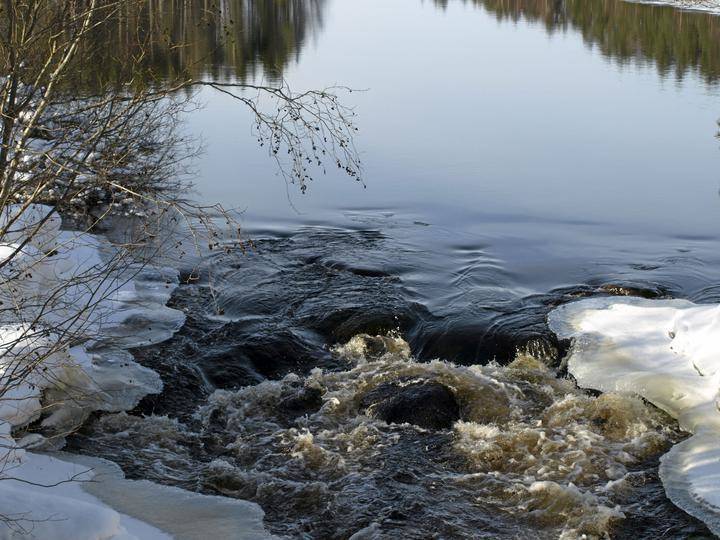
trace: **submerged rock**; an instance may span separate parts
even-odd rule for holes
[[[290,373],[307,373],[311,368],[332,366],[332,356],[323,346],[322,341],[310,332],[292,328],[282,328],[275,325],[263,323],[251,324],[240,322],[229,322],[219,329],[205,336],[200,344],[202,350],[192,359],[200,368],[211,384],[220,389],[235,389],[245,386],[257,384],[265,379],[276,380]]]
[[[460,407],[453,392],[445,385],[430,380],[408,381],[403,380],[381,384],[364,396],[361,402],[361,407],[368,415],[386,422],[396,424],[409,423],[428,429],[449,429],[460,417]]]
[[[503,322],[475,320],[474,321],[456,320],[440,325],[428,325],[418,342],[411,345],[419,358],[429,360],[438,358],[447,359],[462,365],[485,364],[492,361],[505,365],[511,362],[520,351],[539,355],[547,365],[553,366],[559,364],[559,352],[563,347],[556,338],[547,331],[544,322],[544,313],[541,308],[534,311],[522,313],[515,317],[506,317]]]
[[[290,394],[282,397],[278,404],[278,411],[289,419],[293,419],[316,412],[320,409],[323,403],[322,396],[322,390],[318,388],[309,386],[305,386]]]

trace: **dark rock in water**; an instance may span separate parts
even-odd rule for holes
[[[226,351],[222,351],[203,356],[201,361],[199,362],[200,368],[207,379],[211,384],[217,388],[226,389],[236,389],[245,386],[254,385],[263,381],[265,377],[256,371],[251,362],[243,361],[244,359],[233,348],[228,348]]]
[[[474,322],[457,321],[449,324],[427,329],[418,342],[411,344],[414,352],[421,360],[430,360],[440,358],[464,365],[479,364],[486,364],[492,360],[504,365],[514,360],[518,352],[538,355],[538,359],[551,366],[558,365],[562,346],[554,335],[546,327],[544,313],[530,315],[517,321],[516,327],[511,320],[506,325],[498,325],[491,322],[486,325],[481,321]]]
[[[278,404],[278,411],[289,419],[293,419],[316,412],[320,409],[323,403],[322,396],[322,391],[318,388],[305,386],[297,391],[298,392],[282,397]]]
[[[192,414],[195,409],[195,403],[209,394],[209,390],[206,385],[200,372],[195,366],[167,362],[153,364],[152,368],[160,375],[163,381],[163,390],[161,394],[151,394],[144,397],[140,402],[135,410],[136,413],[148,415],[163,415],[172,414],[181,417]]]
[[[362,398],[361,407],[368,415],[386,422],[398,424],[405,423],[413,424],[428,429],[450,429],[454,422],[460,419],[460,408],[453,392],[447,387],[437,382],[425,380],[415,381],[404,381],[400,380],[382,384],[372,390]]]
[[[530,339],[524,344],[518,347],[518,351],[541,361],[551,367],[555,367],[559,361],[566,353],[567,346],[555,339],[552,339],[546,336]]]
[[[331,355],[323,346],[322,341],[307,333],[268,324],[252,324],[232,322],[203,339],[203,349],[198,364],[212,384],[219,388],[227,389],[256,384],[264,379],[278,379],[292,372],[303,373],[317,366],[327,366],[331,359]]]
[[[392,331],[398,330],[404,335],[412,335],[422,321],[432,317],[424,306],[396,299],[380,301],[370,296],[367,300],[350,306],[346,305],[340,308],[335,307],[328,310],[326,305],[322,309],[314,310],[312,314],[303,313],[303,323],[322,335],[329,341],[335,343],[344,343],[359,334],[382,335]]]
[[[369,360],[376,360],[387,354],[393,354],[405,357],[409,357],[411,353],[410,349],[404,341],[388,335],[379,335],[373,336],[366,334],[359,334],[352,339],[361,341],[363,345],[365,358]]]
[[[668,291],[659,286],[647,285],[638,286],[630,284],[625,284],[612,283],[608,284],[605,284],[599,287],[600,291],[607,293],[614,296],[632,296],[651,299],[665,298],[669,296]]]

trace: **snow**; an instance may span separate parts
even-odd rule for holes
[[[31,204],[25,208],[21,205],[9,205],[0,210],[0,229],[8,228],[3,237],[3,242],[16,243],[27,239],[29,244],[42,251],[49,251],[55,247],[55,243],[61,226],[61,217],[47,206]]]
[[[673,7],[686,10],[707,12],[715,14],[720,14],[720,0],[625,0],[634,3],[638,3]]]
[[[635,298],[596,298],[563,305],[549,314],[550,328],[561,338],[573,338],[568,358],[568,370],[582,387],[608,392],[636,393],[677,419],[681,428],[693,434],[690,438],[675,446],[661,460],[660,474],[669,497],[676,505],[705,522],[714,533],[720,534],[720,411],[718,407],[720,384],[720,305],[698,305],[682,300],[650,300]]]
[[[162,384],[157,374],[137,364],[125,349],[160,342],[172,336],[184,323],[184,314],[165,305],[177,284],[177,273],[172,269],[148,268],[135,263],[127,253],[114,247],[103,237],[86,233],[60,230],[60,221],[49,207],[38,205],[10,205],[0,212],[0,228],[7,223],[8,231],[0,241],[0,262],[7,261],[0,269],[0,386],[6,388],[0,408],[0,419],[20,427],[44,415],[43,425],[61,429],[75,426],[92,410],[119,411],[134,407],[146,394],[161,392]],[[59,335],[71,335],[79,344],[70,348]],[[38,235],[23,238],[23,231]]]
[[[263,523],[264,512],[257,504],[237,499],[199,494],[173,487],[163,486],[144,480],[136,481],[126,480],[117,465],[104,460],[82,456],[63,455],[63,459],[69,459],[81,467],[92,467],[97,473],[96,482],[83,485],[86,491],[116,509],[170,533],[174,538],[191,540],[204,538],[255,540],[275,538],[265,531]]]
[[[157,528],[115,511],[84,490],[83,485],[93,480],[94,474],[93,470],[77,464],[65,462],[50,456],[27,453],[21,461],[5,468],[4,478],[0,483],[0,506],[4,515],[13,522],[0,522],[0,539],[33,538],[48,540],[164,540],[173,538]]]
[[[59,457],[26,451],[48,443],[42,435],[32,434],[15,441],[12,430],[40,419],[42,427],[57,435],[80,424],[91,411],[120,411],[132,409],[145,395],[163,390],[159,375],[135,362],[128,348],[160,342],[172,336],[184,324],[184,313],[165,306],[178,282],[176,270],[138,265],[127,252],[110,244],[104,237],[87,233],[61,230],[61,219],[50,207],[39,205],[8,205],[0,213],[0,303],[0,539],[33,537],[45,540],[151,540],[173,538],[269,538],[262,525],[263,511],[254,503],[196,494],[147,482],[126,481],[117,466],[100,460],[67,455]]]
[[[234,538],[246,540],[273,539],[264,529],[263,512],[257,504],[223,497],[203,495],[146,481],[133,481],[125,479],[118,466],[105,460],[61,453],[53,455],[31,453],[19,448],[9,436],[9,424],[0,424],[0,444],[12,448],[3,459],[3,477],[0,481],[0,508],[5,519],[0,519],[0,540],[26,538],[49,540],[150,540],[218,538]]]

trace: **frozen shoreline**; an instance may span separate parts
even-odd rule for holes
[[[0,241],[0,306],[0,501],[0,540],[32,537],[47,540],[152,540],[208,538],[272,538],[263,527],[263,512],[256,503],[194,493],[149,482],[126,480],[116,464],[79,455],[34,453],[34,449],[50,450],[63,443],[62,435],[80,424],[91,411],[117,412],[132,409],[144,396],[162,391],[162,382],[155,372],[136,363],[127,349],[163,341],[172,336],[184,323],[184,313],[165,306],[178,282],[176,270],[135,265],[129,257],[116,258],[121,252],[100,235],[61,230],[61,220],[50,207],[13,205],[0,209],[0,225],[11,224]],[[38,421],[51,438],[36,433],[22,436],[23,427]]]
[[[203,495],[146,481],[126,480],[118,465],[105,460],[63,453],[55,454],[26,453],[18,464],[10,470],[0,489],[0,505],[5,513],[12,508],[12,517],[19,517],[15,530],[0,528],[0,539],[31,537],[46,540],[171,540],[192,540],[200,538],[241,538],[245,540],[259,540],[272,538],[265,530],[263,524],[264,513],[257,504],[223,497]]]
[[[561,338],[573,340],[567,359],[569,373],[573,375],[580,387],[624,394],[632,393],[639,395],[678,420],[680,427],[692,435],[672,448],[662,457],[659,473],[668,496],[674,504],[704,522],[714,534],[720,535],[720,395],[720,305],[697,305],[685,300],[649,300],[638,298],[593,298],[570,303],[555,309],[548,318],[551,329]]]

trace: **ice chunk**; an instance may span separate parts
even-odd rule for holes
[[[162,390],[160,378],[150,370],[138,365],[124,349],[160,342],[172,336],[184,323],[184,314],[165,305],[178,283],[177,272],[171,269],[146,266],[136,263],[128,253],[111,245],[104,237],[81,232],[61,231],[59,219],[48,206],[31,205],[25,210],[19,205],[11,205],[0,212],[0,226],[8,224],[0,244],[0,273],[0,419],[16,426],[26,424],[45,414],[44,425],[60,429],[74,427],[92,410],[118,411],[133,408],[145,395]],[[69,349],[59,336],[64,334],[81,343]]]
[[[27,324],[18,324],[14,325],[0,325],[0,388],[2,392],[0,399],[0,421],[16,426],[24,425],[38,418],[42,410],[40,399],[43,389],[53,384],[54,373],[61,370],[63,366],[71,364],[72,360],[68,355],[54,349],[57,339],[45,331],[36,329]]]
[[[682,300],[649,300],[637,298],[599,298],[583,300],[564,305],[551,312],[548,319],[551,329],[561,338],[573,338],[568,358],[568,370],[582,387],[605,391],[637,393],[679,420],[679,426],[695,435],[675,446],[662,460],[660,474],[669,497],[676,505],[705,522],[713,532],[720,535],[720,412],[718,408],[718,392],[720,388],[720,305],[698,305]]]
[[[171,536],[157,528],[125,515],[119,513],[85,491],[82,487],[94,479],[95,473],[92,468],[62,461],[51,456],[28,453],[22,461],[5,467],[0,485],[0,504],[5,519],[0,520],[0,538],[5,539],[35,538],[49,540],[169,540]]]
[[[265,530],[263,523],[264,512],[257,504],[241,500],[193,493],[175,487],[163,486],[144,480],[138,481],[126,480],[118,465],[101,459],[61,454],[62,459],[68,459],[81,467],[92,468],[96,475],[93,483],[86,483],[82,486],[85,491],[118,510],[168,532],[177,540],[203,538],[235,538],[247,540],[258,540],[275,538]]]
[[[168,339],[185,322],[183,313],[165,306],[178,282],[177,273],[171,269],[146,267],[135,263],[128,253],[111,245],[105,238],[81,232],[60,231],[60,219],[48,207],[12,205],[0,211],[0,262],[0,308],[0,539],[32,537],[48,540],[162,540],[174,538],[269,538],[262,525],[263,511],[254,503],[196,494],[147,482],[126,481],[116,466],[103,461],[79,458],[74,464],[46,455],[29,453],[12,438],[12,429],[44,417],[42,424],[58,433],[81,422],[91,410],[120,411],[133,408],[146,394],[159,392],[163,386],[158,374],[137,364],[126,349]],[[21,444],[31,446],[44,443],[41,435],[24,436]],[[145,519],[150,525],[116,510]]]

